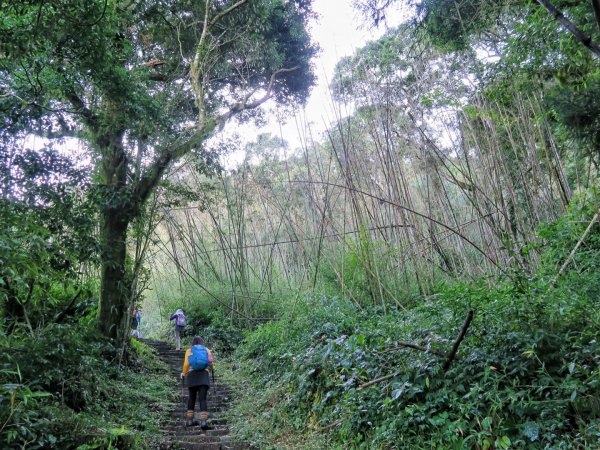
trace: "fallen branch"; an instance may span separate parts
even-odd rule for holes
[[[410,348],[422,351],[426,353],[429,353],[444,357],[448,357],[448,354],[444,352],[426,347],[417,344],[401,341],[396,342],[397,347],[390,348],[378,353],[383,353],[398,350],[402,348]]]
[[[382,382],[395,377],[396,376],[400,374],[400,372],[395,372],[395,373],[381,377],[365,383],[361,385],[357,388],[357,390],[361,390],[372,385]]]
[[[397,347],[391,349],[385,350],[386,352],[398,349],[404,347],[411,348],[425,352],[435,354],[439,356],[446,357],[447,359],[443,367],[444,372],[446,372],[455,358],[459,346],[464,338],[473,318],[474,312],[471,308],[468,313],[459,335],[453,345],[451,352],[447,354],[443,352],[435,350],[415,344],[407,342],[397,342]],[[356,390],[361,390],[373,385],[386,381],[399,375],[401,372],[400,371],[387,375],[362,384]]]
[[[460,333],[456,340],[448,357],[443,367],[443,371],[446,372],[449,368],[456,355],[459,346],[464,338],[473,318],[474,312],[471,308],[468,313]]]
[[[334,422],[323,427],[315,427],[317,430],[322,431],[329,430],[327,429],[333,428],[341,424],[345,419],[346,421],[347,417],[345,417],[334,421]]]

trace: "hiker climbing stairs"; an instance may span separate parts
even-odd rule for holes
[[[233,439],[229,436],[229,429],[223,415],[226,410],[231,394],[230,388],[226,385],[219,382],[217,377],[208,392],[207,399],[209,418],[209,429],[202,431],[198,425],[185,427],[185,415],[187,410],[188,388],[183,388],[180,377],[185,351],[175,351],[172,344],[153,340],[143,339],[141,341],[155,349],[159,357],[170,367],[174,380],[174,390],[177,390],[177,397],[179,401],[171,413],[171,418],[163,428],[165,436],[160,448],[164,450],[186,449],[193,450],[239,450],[253,448],[248,442],[240,441]]]

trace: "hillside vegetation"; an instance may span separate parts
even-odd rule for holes
[[[357,20],[374,38],[338,61],[332,74],[316,78],[318,48],[310,29],[324,0],[118,0],[0,1],[0,447],[8,449],[157,449],[175,407],[174,380],[148,347],[132,337],[133,327],[165,350],[173,335],[169,314],[182,307],[188,316],[185,344],[199,334],[214,352],[227,395],[214,404],[228,407],[224,437],[261,448],[468,449],[600,449],[600,27],[600,3],[596,0],[353,0]],[[272,135],[262,125],[286,119],[296,124],[300,136]],[[310,89],[327,78],[328,94],[311,113]],[[141,311],[141,325],[133,319],[133,310]]]
[[[579,205],[558,222],[539,230],[544,239],[543,261],[539,271],[527,278],[509,278],[498,281],[493,288],[483,281],[469,284],[456,283],[439,286],[436,293],[405,309],[363,308],[346,299],[322,295],[307,296],[288,309],[281,318],[254,331],[236,352],[239,370],[254,386],[238,403],[240,432],[260,442],[260,448],[277,448],[272,442],[304,448],[436,448],[557,449],[596,448],[600,443],[600,319],[599,306],[600,283],[595,269],[600,261],[600,242],[595,236],[571,262],[571,267],[557,277],[557,270],[587,226],[585,221],[594,211]],[[471,309],[475,315],[453,361],[448,356]]]

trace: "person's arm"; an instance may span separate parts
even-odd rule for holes
[[[212,370],[214,369],[213,356],[210,350],[207,348],[208,357],[210,364],[210,369]]]
[[[187,374],[189,369],[189,365],[188,358],[191,353],[191,349],[187,349],[184,357],[184,361],[182,371],[182,373],[185,377]]]
[[[169,319],[172,320],[176,318],[176,314],[171,314]]]

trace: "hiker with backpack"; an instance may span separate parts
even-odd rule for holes
[[[181,335],[186,325],[186,317],[182,309],[178,309],[175,313],[170,315],[170,320],[174,320],[174,333],[176,346],[176,350],[179,351],[181,350]]]
[[[134,308],[133,313],[136,325],[136,329],[139,329],[141,322],[141,318],[142,314],[140,308]]]
[[[204,340],[197,336],[193,338],[191,348],[187,349],[185,355],[181,378],[184,379],[189,392],[186,416],[186,426],[194,426],[194,411],[197,397],[199,399],[200,413],[200,420],[199,424],[202,430],[208,429],[207,393],[210,387],[210,382],[209,369],[213,370],[213,357],[210,351],[204,345]]]

